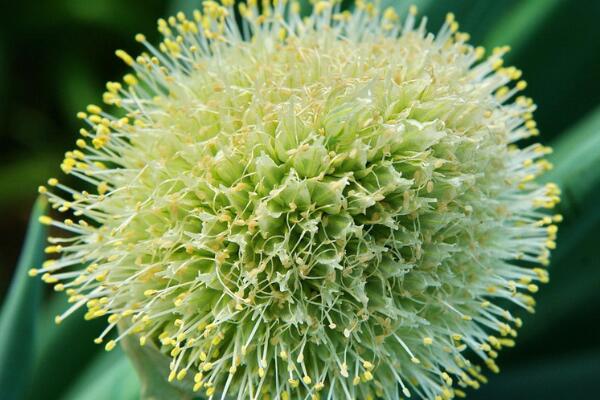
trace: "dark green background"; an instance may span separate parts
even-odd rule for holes
[[[597,383],[600,377],[600,109],[600,0],[415,0],[421,12],[430,17],[428,26],[435,33],[448,10],[455,12],[462,30],[472,34],[472,43],[490,46],[509,44],[514,48],[507,59],[522,70],[529,84],[526,94],[534,98],[540,109],[535,114],[544,142],[557,148],[553,160],[556,166],[549,176],[560,183],[564,192],[559,211],[565,215],[551,267],[551,282],[538,293],[538,315],[527,316],[516,347],[501,355],[499,363],[503,371],[477,392],[468,393],[471,399],[593,399],[598,397]],[[113,54],[118,47],[134,53],[140,50],[132,36],[141,31],[152,40],[159,38],[155,31],[156,19],[181,9],[188,10],[198,7],[201,1],[129,0],[40,0],[36,1],[2,1],[0,12],[4,19],[0,27],[0,207],[3,211],[0,227],[0,299],[6,299],[10,282],[36,263],[35,246],[25,256],[21,270],[15,272],[37,186],[58,172],[62,154],[72,147],[79,125],[74,115],[92,101],[98,103],[106,81],[119,79],[127,70]],[[70,318],[59,328],[53,326],[52,317],[64,305],[29,280],[15,279],[10,301],[4,301],[0,335],[0,399],[134,399],[138,394],[131,368],[118,351],[97,357],[101,348],[91,343],[101,325]],[[407,2],[382,0],[405,10]]]

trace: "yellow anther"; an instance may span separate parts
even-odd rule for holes
[[[496,364],[493,359],[489,358],[484,361],[490,370],[495,373],[499,373],[499,368]]]
[[[108,184],[105,182],[101,182],[97,187],[98,193],[101,195],[105,194],[108,190]]]
[[[177,380],[180,381],[184,379],[187,374],[187,369],[184,369],[180,370],[176,377]]]
[[[132,74],[126,74],[123,78],[124,82],[130,86],[134,86],[138,84],[138,79]]]
[[[482,59],[485,53],[485,48],[480,46],[476,48],[475,49],[475,58],[478,60]]]
[[[90,115],[88,119],[90,119],[88,120],[94,124],[100,124],[102,122],[102,118],[98,115]]]
[[[120,90],[122,89],[122,87],[120,83],[116,82],[107,82],[106,87],[109,92],[115,94]]]
[[[101,113],[102,111],[102,110],[99,106],[92,104],[91,104],[87,106],[87,111],[91,114],[95,114],[97,115]]]
[[[341,364],[340,369],[340,373],[343,377],[348,378],[349,376],[347,364],[345,362]]]
[[[38,219],[38,221],[42,224],[47,225],[51,225],[53,221],[51,217],[47,216],[40,216]]]
[[[299,385],[299,380],[290,378],[289,380],[288,378],[288,382],[292,388],[297,388]]]
[[[533,129],[536,128],[537,124],[534,120],[529,120],[525,123],[525,127],[529,129]]]
[[[327,1],[318,1],[314,6],[314,13],[318,15],[324,12],[325,10],[330,8],[332,4]]]
[[[134,60],[128,53],[123,50],[119,50],[121,49],[117,50],[116,51],[115,53],[117,57],[118,57],[126,63],[127,65],[132,66],[134,65]]]
[[[528,276],[521,276],[519,279],[519,283],[524,284],[529,284],[531,282],[532,278]]]
[[[105,350],[108,351],[110,351],[114,349],[116,345],[116,342],[114,340],[110,340],[105,346]]]
[[[60,253],[62,250],[62,246],[60,245],[50,245],[52,246],[47,246],[44,251],[48,254]]]
[[[492,69],[497,70],[503,65],[504,61],[501,59],[497,59],[491,64],[492,68]]]
[[[283,28],[280,28],[278,32],[278,37],[280,41],[284,41],[287,36],[287,29]]]
[[[522,80],[517,83],[516,87],[518,90],[522,90],[526,89],[527,85],[527,82],[523,80]]]
[[[509,91],[509,88],[505,86],[504,86],[500,88],[496,91],[496,96],[499,98],[501,98],[507,95]]]
[[[360,384],[361,380],[360,376],[355,376],[353,379],[352,383],[356,386],[356,385]]]
[[[527,284],[527,289],[532,293],[536,293],[539,289],[537,285],[533,284],[529,284],[528,286]]]
[[[106,309],[100,309],[92,313],[94,318],[97,318],[106,315],[107,311]]]
[[[101,282],[105,281],[106,278],[108,274],[108,271],[105,271],[101,273],[97,275],[96,275],[95,279],[97,282]]]
[[[433,339],[430,337],[427,337],[423,338],[423,344],[427,346],[432,344],[433,343]]]
[[[533,270],[536,274],[541,283],[548,283],[549,281],[549,275],[547,271],[540,268],[534,268]]]
[[[141,42],[145,42],[146,40],[146,39],[145,35],[144,35],[140,33],[139,33],[135,35],[135,40],[141,43]]]
[[[390,21],[394,21],[398,19],[398,15],[393,7],[389,7],[384,11],[383,18]]]
[[[363,378],[365,381],[369,381],[373,379],[373,375],[372,375],[371,371],[365,371],[363,374]]]

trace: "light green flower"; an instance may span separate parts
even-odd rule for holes
[[[182,13],[158,24],[164,39],[156,49],[141,34],[136,37],[148,49],[135,59],[119,49],[116,54],[135,70],[121,82],[108,82],[104,102],[121,110],[111,114],[92,104],[80,117],[87,123],[75,150],[67,153],[62,170],[82,181],[84,190],[75,190],[51,178],[53,192],[40,188],[59,212],[73,212],[74,219],[43,217],[40,221],[63,229],[72,235],[52,238],[47,252],[61,255],[31,273],[67,292],[72,306],[56,319],[58,323],[83,305],[88,307],[86,318],[108,317],[108,326],[95,341],[102,342],[119,323],[119,336],[105,343],[109,351],[126,335],[138,333],[140,345],[152,344],[171,357],[170,381],[194,375],[195,389],[211,397],[293,399],[395,399],[414,395],[428,399],[449,399],[485,381],[479,362],[496,371],[497,349],[511,345],[521,320],[513,314],[512,303],[532,311],[537,282],[547,282],[548,273],[534,264],[547,265],[560,216],[549,217],[544,211],[559,201],[556,185],[539,185],[534,179],[551,165],[541,158],[550,150],[536,143],[520,149],[512,143],[539,134],[532,116],[535,106],[530,98],[514,96],[526,86],[518,69],[501,65],[508,48],[497,48],[485,59],[483,49],[470,46],[451,13],[437,34],[429,34],[414,8],[402,20],[391,8],[380,14],[372,3],[357,2],[354,12],[339,12],[339,3],[317,2],[310,16],[301,19],[297,3],[266,2],[259,8],[254,0],[240,5],[241,25],[236,24],[232,1],[209,2],[189,20]]]

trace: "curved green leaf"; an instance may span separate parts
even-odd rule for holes
[[[69,306],[63,293],[58,293],[47,301],[39,318],[40,331],[44,332],[44,335],[38,335],[35,345],[35,358],[34,367],[26,400],[36,400],[44,398],[51,399],[59,398],[78,377],[90,362],[95,359],[96,354],[102,351],[102,347],[92,341],[105,327],[106,321],[99,319],[91,321],[84,320],[83,315],[86,310],[81,309],[67,318],[59,325],[54,324],[54,317],[66,310]],[[60,371],[60,373],[52,373],[48,371]]]
[[[125,356],[118,348],[111,352],[106,352],[99,354],[78,380],[73,384],[66,395],[61,399],[66,400],[136,400],[140,398],[140,392],[139,383],[134,370]]]
[[[563,0],[527,0],[520,1],[507,12],[493,27],[486,36],[485,45],[489,47],[499,46],[509,44],[515,53],[519,52],[526,41],[531,38],[532,34],[543,25],[546,20]]]
[[[190,390],[193,386],[193,382],[190,376],[186,377],[181,383],[177,381],[170,383],[166,380],[169,373],[169,363],[170,359],[164,355],[156,348],[151,344],[147,344],[143,347],[139,345],[134,335],[127,335],[120,342],[125,352],[131,361],[136,371],[141,383],[141,398],[145,400],[161,400],[166,399],[181,400],[185,400],[194,398]]]
[[[37,266],[43,262],[46,228],[36,220],[45,212],[47,201],[40,197],[34,205],[25,242],[11,286],[0,315],[0,397],[4,400],[14,400],[22,398],[24,392],[29,382],[33,359],[33,347],[36,331],[36,323],[42,292],[42,282],[38,279],[32,279],[27,275],[27,271],[34,266]]]
[[[577,125],[559,138],[554,145],[554,153],[549,159],[555,164],[555,168],[544,176],[544,180],[555,182],[562,188],[564,195],[564,201],[561,208],[567,211],[575,211],[579,209],[585,199],[600,183],[600,106],[590,114],[590,115]]]
[[[559,231],[558,246],[553,255],[551,269],[551,280],[548,286],[543,288],[538,297],[537,315],[522,331],[522,340],[533,340],[544,332],[572,319],[577,313],[592,314],[600,312],[600,307],[596,306],[600,297],[600,270],[598,263],[597,251],[600,234],[600,209],[596,200],[600,194],[600,106],[588,117],[572,129],[561,136],[554,146],[554,153],[550,158],[556,167],[544,176],[544,180],[557,183],[562,190],[562,201],[557,210],[564,215],[565,220]],[[565,338],[565,342],[569,343],[569,338]]]

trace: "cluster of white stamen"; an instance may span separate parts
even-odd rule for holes
[[[141,345],[153,345],[172,358],[169,381],[193,375],[193,390],[202,390],[210,398],[338,399],[401,398],[415,395],[429,399],[449,399],[486,380],[475,358],[497,372],[495,360],[499,348],[511,345],[522,320],[512,314],[514,304],[532,312],[537,283],[548,281],[548,273],[534,264],[547,265],[560,216],[549,216],[543,211],[558,202],[557,186],[536,184],[535,177],[552,166],[542,158],[550,150],[538,144],[520,149],[511,143],[537,134],[531,98],[512,97],[526,86],[517,68],[501,66],[507,48],[497,48],[485,59],[483,49],[470,46],[451,13],[437,35],[426,33],[424,17],[419,22],[414,7],[402,21],[392,8],[380,13],[373,4],[358,1],[353,12],[340,12],[339,2],[317,1],[310,16],[301,18],[299,4],[283,1],[239,4],[240,25],[236,21],[232,0],[206,1],[190,20],[181,13],[157,24],[164,39],[156,49],[140,34],[135,38],[147,48],[137,59],[120,50],[116,54],[135,70],[120,82],[109,82],[103,100],[118,110],[111,114],[92,104],[78,116],[89,125],[61,165],[64,172],[81,180],[85,190],[75,190],[52,179],[41,189],[59,213],[69,213],[70,219],[44,216],[40,221],[71,233],[70,237],[52,237],[46,251],[60,255],[30,272],[68,294],[72,306],[56,319],[58,323],[79,308],[87,305],[86,318],[108,317],[108,326],[96,340],[100,344],[118,324],[119,335],[105,344],[109,351],[127,334],[138,334]]]

